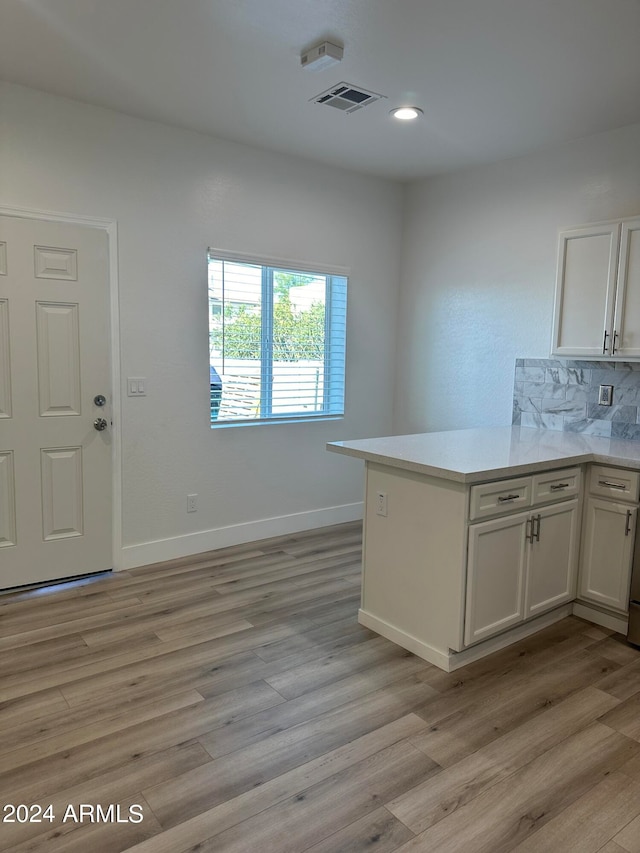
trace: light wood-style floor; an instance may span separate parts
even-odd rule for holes
[[[81,583],[0,597],[0,804],[52,805],[53,823],[0,823],[0,850],[16,853],[120,853],[296,853],[480,851],[638,853],[640,849],[640,653],[615,635],[573,617],[480,662],[448,675],[358,625],[360,526],[346,525],[216,552]],[[80,806],[120,804],[120,822],[75,822]],[[144,820],[127,823],[132,805],[142,806]]]

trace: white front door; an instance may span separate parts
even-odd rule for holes
[[[108,236],[104,230],[88,226],[0,215],[0,589],[103,571],[112,567],[112,445],[110,369]],[[93,423],[103,417],[107,426],[100,432]]]

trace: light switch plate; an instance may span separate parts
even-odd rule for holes
[[[127,377],[127,392],[128,396],[146,396],[146,377]]]
[[[611,406],[613,398],[613,385],[600,385],[599,388],[598,404],[602,406]]]

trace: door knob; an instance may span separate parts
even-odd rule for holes
[[[94,428],[98,431],[103,431],[107,428],[108,424],[106,419],[101,417],[97,417],[93,422]]]
[[[99,394],[95,396],[93,401],[96,406],[101,407],[105,405],[106,403],[106,399],[104,395]]]

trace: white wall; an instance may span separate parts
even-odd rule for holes
[[[518,159],[417,182],[409,188],[405,215],[403,269],[399,311],[394,432],[406,433],[511,423],[515,358],[549,358],[556,265],[557,232],[561,227],[640,214],[640,124]]]
[[[514,358],[549,356],[557,232],[560,227],[640,213],[640,124],[522,158],[414,183],[404,192],[400,185],[152,123],[7,84],[0,84],[0,204],[118,220],[122,375],[148,376],[148,397],[135,400],[122,395],[123,511],[124,565],[132,565],[356,516],[362,493],[362,463],[325,452],[326,441],[344,438],[510,423]],[[336,422],[211,430],[208,425],[208,357],[205,259],[207,246],[352,267],[349,300],[346,419]],[[199,512],[186,515],[186,493],[199,493]],[[399,247],[403,246],[401,293],[398,297]],[[386,400],[395,385],[394,420]]]
[[[0,87],[0,205],[115,219],[118,224],[122,376],[147,376],[147,398],[122,397],[123,536],[126,547],[155,542],[147,547],[127,547],[122,563],[132,565],[268,535],[301,529],[357,516],[362,493],[362,464],[324,451],[326,441],[390,433],[392,415],[380,392],[392,386],[402,198],[402,186],[164,126],[3,83]],[[208,356],[206,253],[208,247],[351,267],[348,307],[347,414],[344,421],[211,430],[208,423]],[[186,515],[186,493],[199,493],[198,513]]]

